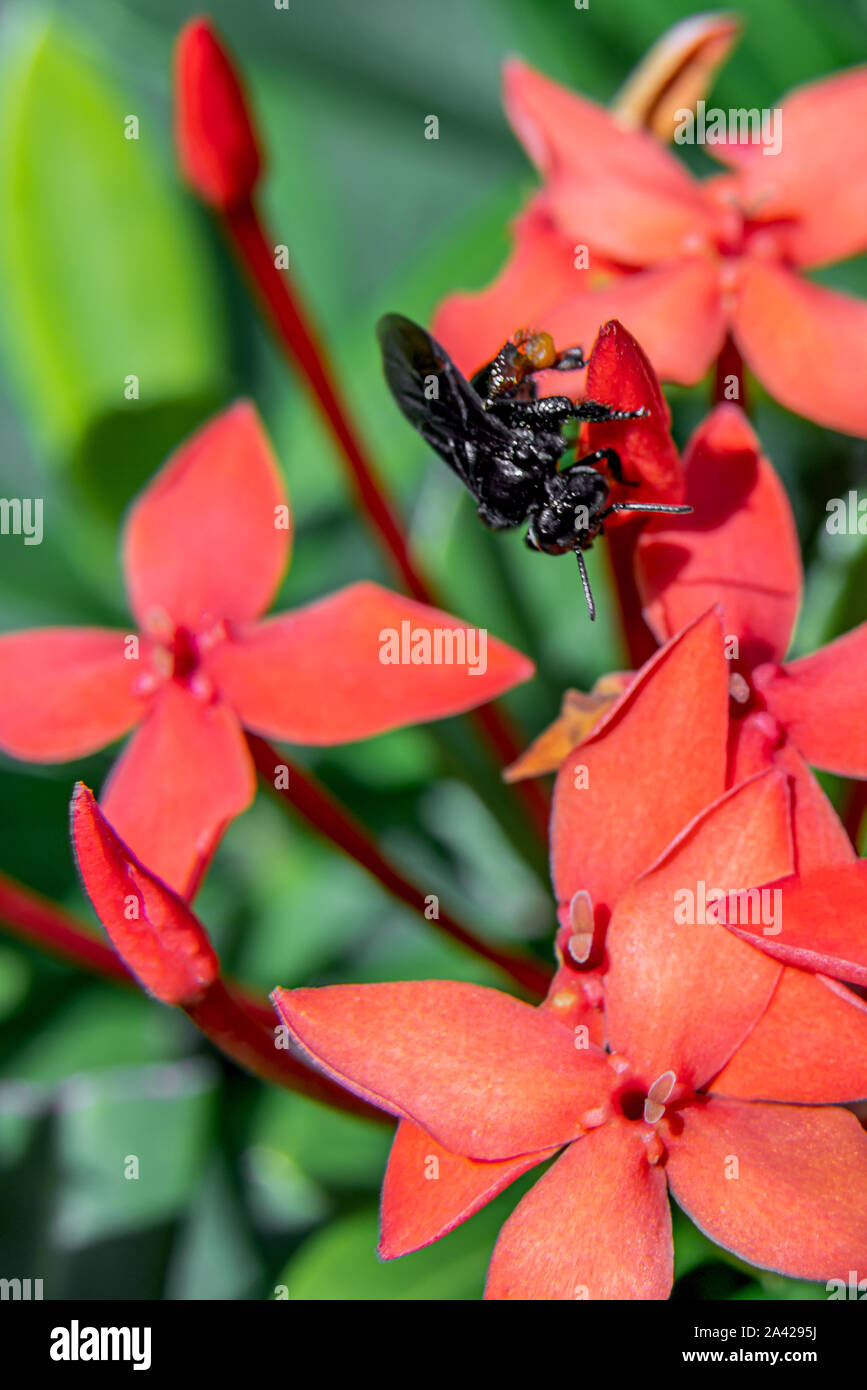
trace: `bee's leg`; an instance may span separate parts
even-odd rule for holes
[[[593,422],[615,421],[648,417],[650,413],[646,407],[642,407],[636,410],[616,410],[602,403],[586,399],[574,405],[573,410],[574,417],[584,421]]]
[[[618,482],[628,486],[639,486],[639,481],[627,479],[624,474],[619,454],[613,448],[601,448],[590,454],[579,458],[562,470],[566,472],[578,466],[582,467],[599,463],[605,463],[613,478]]]
[[[494,408],[497,416],[508,426],[512,428],[524,425],[537,428],[558,426],[573,418],[578,418],[578,408],[572,400],[565,396],[553,396],[527,401],[499,399]]]
[[[563,371],[582,369],[588,365],[583,353],[583,349],[578,345],[562,350],[558,355],[554,370]]]
[[[528,528],[524,538],[525,545],[532,550],[537,552],[541,552],[541,547],[538,542],[535,527],[535,517],[532,513],[528,516],[527,523]]]
[[[604,521],[610,514],[622,512],[677,514],[689,514],[693,512],[693,507],[687,504],[639,503],[618,503],[610,504],[600,515],[600,521]]]

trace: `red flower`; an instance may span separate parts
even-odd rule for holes
[[[558,971],[544,1004],[534,1012],[483,989],[439,983],[275,992],[275,1003],[299,1043],[329,1075],[401,1117],[383,1189],[381,1256],[396,1257],[442,1236],[530,1168],[571,1144],[506,1223],[491,1266],[487,1297],[574,1298],[582,1287],[593,1297],[666,1297],[671,1280],[671,1245],[664,1181],[705,1231],[746,1258],[798,1275],[827,1278],[865,1256],[867,1205],[860,1196],[840,1199],[867,1164],[867,1141],[849,1114],[763,1102],[816,1106],[858,1098],[867,1092],[867,1006],[841,986],[729,947],[735,938],[720,924],[675,925],[676,894],[701,880],[728,890],[790,878],[792,859],[787,778],[772,768],[726,793],[727,672],[719,617],[708,612],[657,654],[561,770],[553,805],[552,864],[561,920]],[[744,1168],[730,1183],[723,1161],[735,1153]],[[611,1048],[610,1076],[600,1071],[601,1044]]]
[[[561,343],[589,342],[598,323],[616,316],[638,337],[661,377],[692,385],[703,377],[730,333],[751,369],[782,404],[823,424],[859,435],[867,434],[867,404],[861,384],[867,370],[867,303],[812,283],[799,272],[854,256],[867,247],[867,69],[858,68],[796,90],[781,104],[779,153],[765,153],[760,144],[707,145],[731,170],[701,184],[668,149],[645,131],[626,129],[614,115],[514,60],[505,70],[505,104],[513,127],[546,182],[517,224],[513,257],[499,281],[481,294],[452,296],[438,313],[433,329],[464,370],[473,370],[492,354],[518,321],[542,325]],[[589,250],[589,266],[577,269],[581,246]],[[802,369],[809,352],[809,380]]]
[[[757,930],[741,912],[730,929],[738,936],[788,965],[863,987],[867,986],[867,861],[859,859],[853,862],[826,864],[800,876],[785,879],[775,885],[780,895],[780,930],[772,933]]]
[[[174,454],[131,508],[123,536],[123,558],[130,602],[141,636],[94,629],[45,629],[0,637],[0,746],[11,755],[35,761],[64,761],[92,752],[139,725],[103,789],[102,806],[119,834],[149,868],[177,890],[189,896],[226,825],[251,803],[255,771],[241,728],[298,744],[325,745],[363,738],[408,724],[452,715],[489,700],[533,673],[530,661],[493,638],[486,642],[484,661],[449,664],[451,634],[466,627],[436,610],[371,583],[358,583],[292,612],[259,621],[279,584],[289,555],[291,524],[285,489],[254,407],[240,402],[203,427]],[[399,662],[384,665],[381,656],[387,635]],[[443,664],[423,664],[425,642],[434,657],[438,640]]]
[[[741,780],[773,759],[799,780],[802,792],[796,802],[798,843],[813,864],[851,855],[844,832],[803,762],[844,775],[867,778],[867,730],[863,715],[863,693],[867,679],[867,622],[810,656],[784,663],[800,601],[802,576],[796,530],[786,493],[740,408],[726,404],[718,406],[697,429],[684,454],[688,501],[695,510],[672,525],[662,518],[649,521],[636,548],[636,575],[647,622],[662,642],[716,600],[722,606],[734,684],[730,781]]]
[[[787,1055],[777,1052],[765,1063],[763,1101],[732,1099],[718,1083],[765,1012],[781,977],[780,967],[714,923],[676,926],[671,908],[683,886],[705,878],[718,884],[760,884],[791,857],[784,778],[771,771],[730,792],[691,824],[646,873],[618,898],[608,930],[609,967],[604,982],[609,1056],[583,1039],[550,1001],[537,1010],[490,990],[439,981],[275,992],[275,1006],[298,1044],[323,1071],[402,1119],[383,1190],[382,1255],[401,1255],[444,1234],[527,1169],[566,1149],[510,1216],[495,1248],[485,1294],[488,1299],[666,1298],[672,1282],[672,1245],[665,1185],[703,1230],[747,1260],[805,1278],[844,1277],[867,1258],[867,1139],[854,1116],[843,1110],[779,1104],[771,1080],[792,1070]],[[867,1067],[847,1064],[857,1095],[867,1086]],[[834,1090],[827,1065],[820,1080]],[[863,1043],[866,1021],[855,1012]]]
[[[248,200],[261,174],[261,156],[244,93],[233,66],[207,19],[193,19],[183,28],[178,38],[176,52],[176,143],[184,176],[202,199],[219,210],[227,210]]]
[[[183,900],[132,856],[101,814],[91,791],[80,783],[75,788],[71,811],[73,842],[83,885],[119,956],[140,981],[142,987],[164,1003],[175,1005],[191,1004],[201,997],[219,976],[219,962],[205,930]]]

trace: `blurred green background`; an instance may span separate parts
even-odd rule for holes
[[[350,507],[331,443],[260,326],[210,219],[179,186],[171,146],[170,67],[173,35],[197,7],[178,0],[66,0],[54,10],[35,2],[4,5],[0,19],[0,495],[44,497],[43,545],[0,538],[0,630],[48,624],[126,623],[116,549],[116,524],[130,498],[184,433],[239,393],[254,397],[275,440],[298,520],[294,562],[277,606],[295,605],[362,576],[391,579]],[[369,444],[410,519],[413,543],[453,611],[532,654],[540,675],[509,701],[528,738],[553,718],[564,690],[624,663],[599,550],[592,561],[601,617],[591,635],[571,566],[537,562],[516,536],[493,537],[478,526],[469,499],[398,415],[382,384],[371,328],[380,311],[397,309],[425,321],[443,294],[485,284],[507,254],[507,225],[535,179],[499,108],[499,63],[511,52],[606,102],[653,40],[693,7],[677,0],[593,0],[587,12],[560,0],[293,0],[285,13],[268,0],[213,0],[209,10],[242,63],[260,118],[271,163],[264,202],[275,240],[289,245],[291,269],[322,329]],[[498,1225],[514,1203],[516,1188],[433,1249],[386,1267],[375,1260],[377,1197],[389,1132],[255,1083],[216,1056],[181,1014],[53,963],[0,937],[0,1275],[43,1278],[46,1298],[266,1299],[282,1283],[294,1299],[475,1299]],[[496,982],[485,969],[437,938],[364,875],[261,797],[227,834],[197,905],[229,969],[264,990],[303,983],[440,976]],[[533,941],[548,955],[553,916],[545,870],[489,765],[456,721],[305,757],[421,882],[490,934]],[[754,391],[757,428],[793,499],[809,572],[798,642],[803,651],[864,619],[867,552],[863,537],[822,546],[825,501],[865,482],[865,446],[792,417]],[[866,0],[751,0],[740,5],[746,33],[713,88],[718,105],[771,105],[791,86],[864,58]],[[0,868],[84,914],[67,838],[67,803],[75,777],[99,786],[112,757],[107,753],[72,768],[0,763]],[[721,1254],[678,1216],[676,1298],[823,1298],[825,1290],[755,1273]],[[705,388],[670,393],[680,443],[707,409]],[[822,273],[822,281],[867,294],[864,258]],[[421,138],[426,114],[440,116],[439,141]],[[141,400],[124,401],[123,378],[137,373]],[[139,116],[140,140],[121,138],[126,115]],[[139,1156],[140,1180],[123,1179],[126,1155]]]

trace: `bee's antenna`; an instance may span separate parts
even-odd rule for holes
[[[577,547],[574,552],[576,555],[581,581],[588,609],[590,620],[594,622],[596,615],[596,609],[582,550]]]
[[[627,511],[634,512],[656,512],[672,514],[685,514],[693,512],[693,507],[689,505],[676,505],[645,503],[616,503],[607,508],[607,513]]]

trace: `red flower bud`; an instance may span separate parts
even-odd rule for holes
[[[217,210],[226,211],[248,200],[261,173],[261,157],[245,94],[231,61],[207,19],[194,19],[185,26],[179,36],[176,49],[176,108],[175,131],[180,164],[185,178],[200,197]]]
[[[685,491],[684,473],[670,431],[671,416],[655,372],[646,355],[631,333],[616,320],[610,320],[601,327],[589,358],[586,385],[586,398],[604,402],[620,409],[648,409],[649,416],[635,420],[591,424],[586,427],[587,449],[612,447],[618,451],[627,478],[641,483],[642,487],[635,500],[681,504]],[[629,491],[614,487],[616,501],[630,501]]]
[[[72,816],[73,840],[83,884],[97,914],[118,954],[146,990],[167,1004],[188,1005],[198,1000],[219,976],[219,962],[203,926],[175,892],[141,865],[103,816],[91,791],[79,782],[73,795]]]

